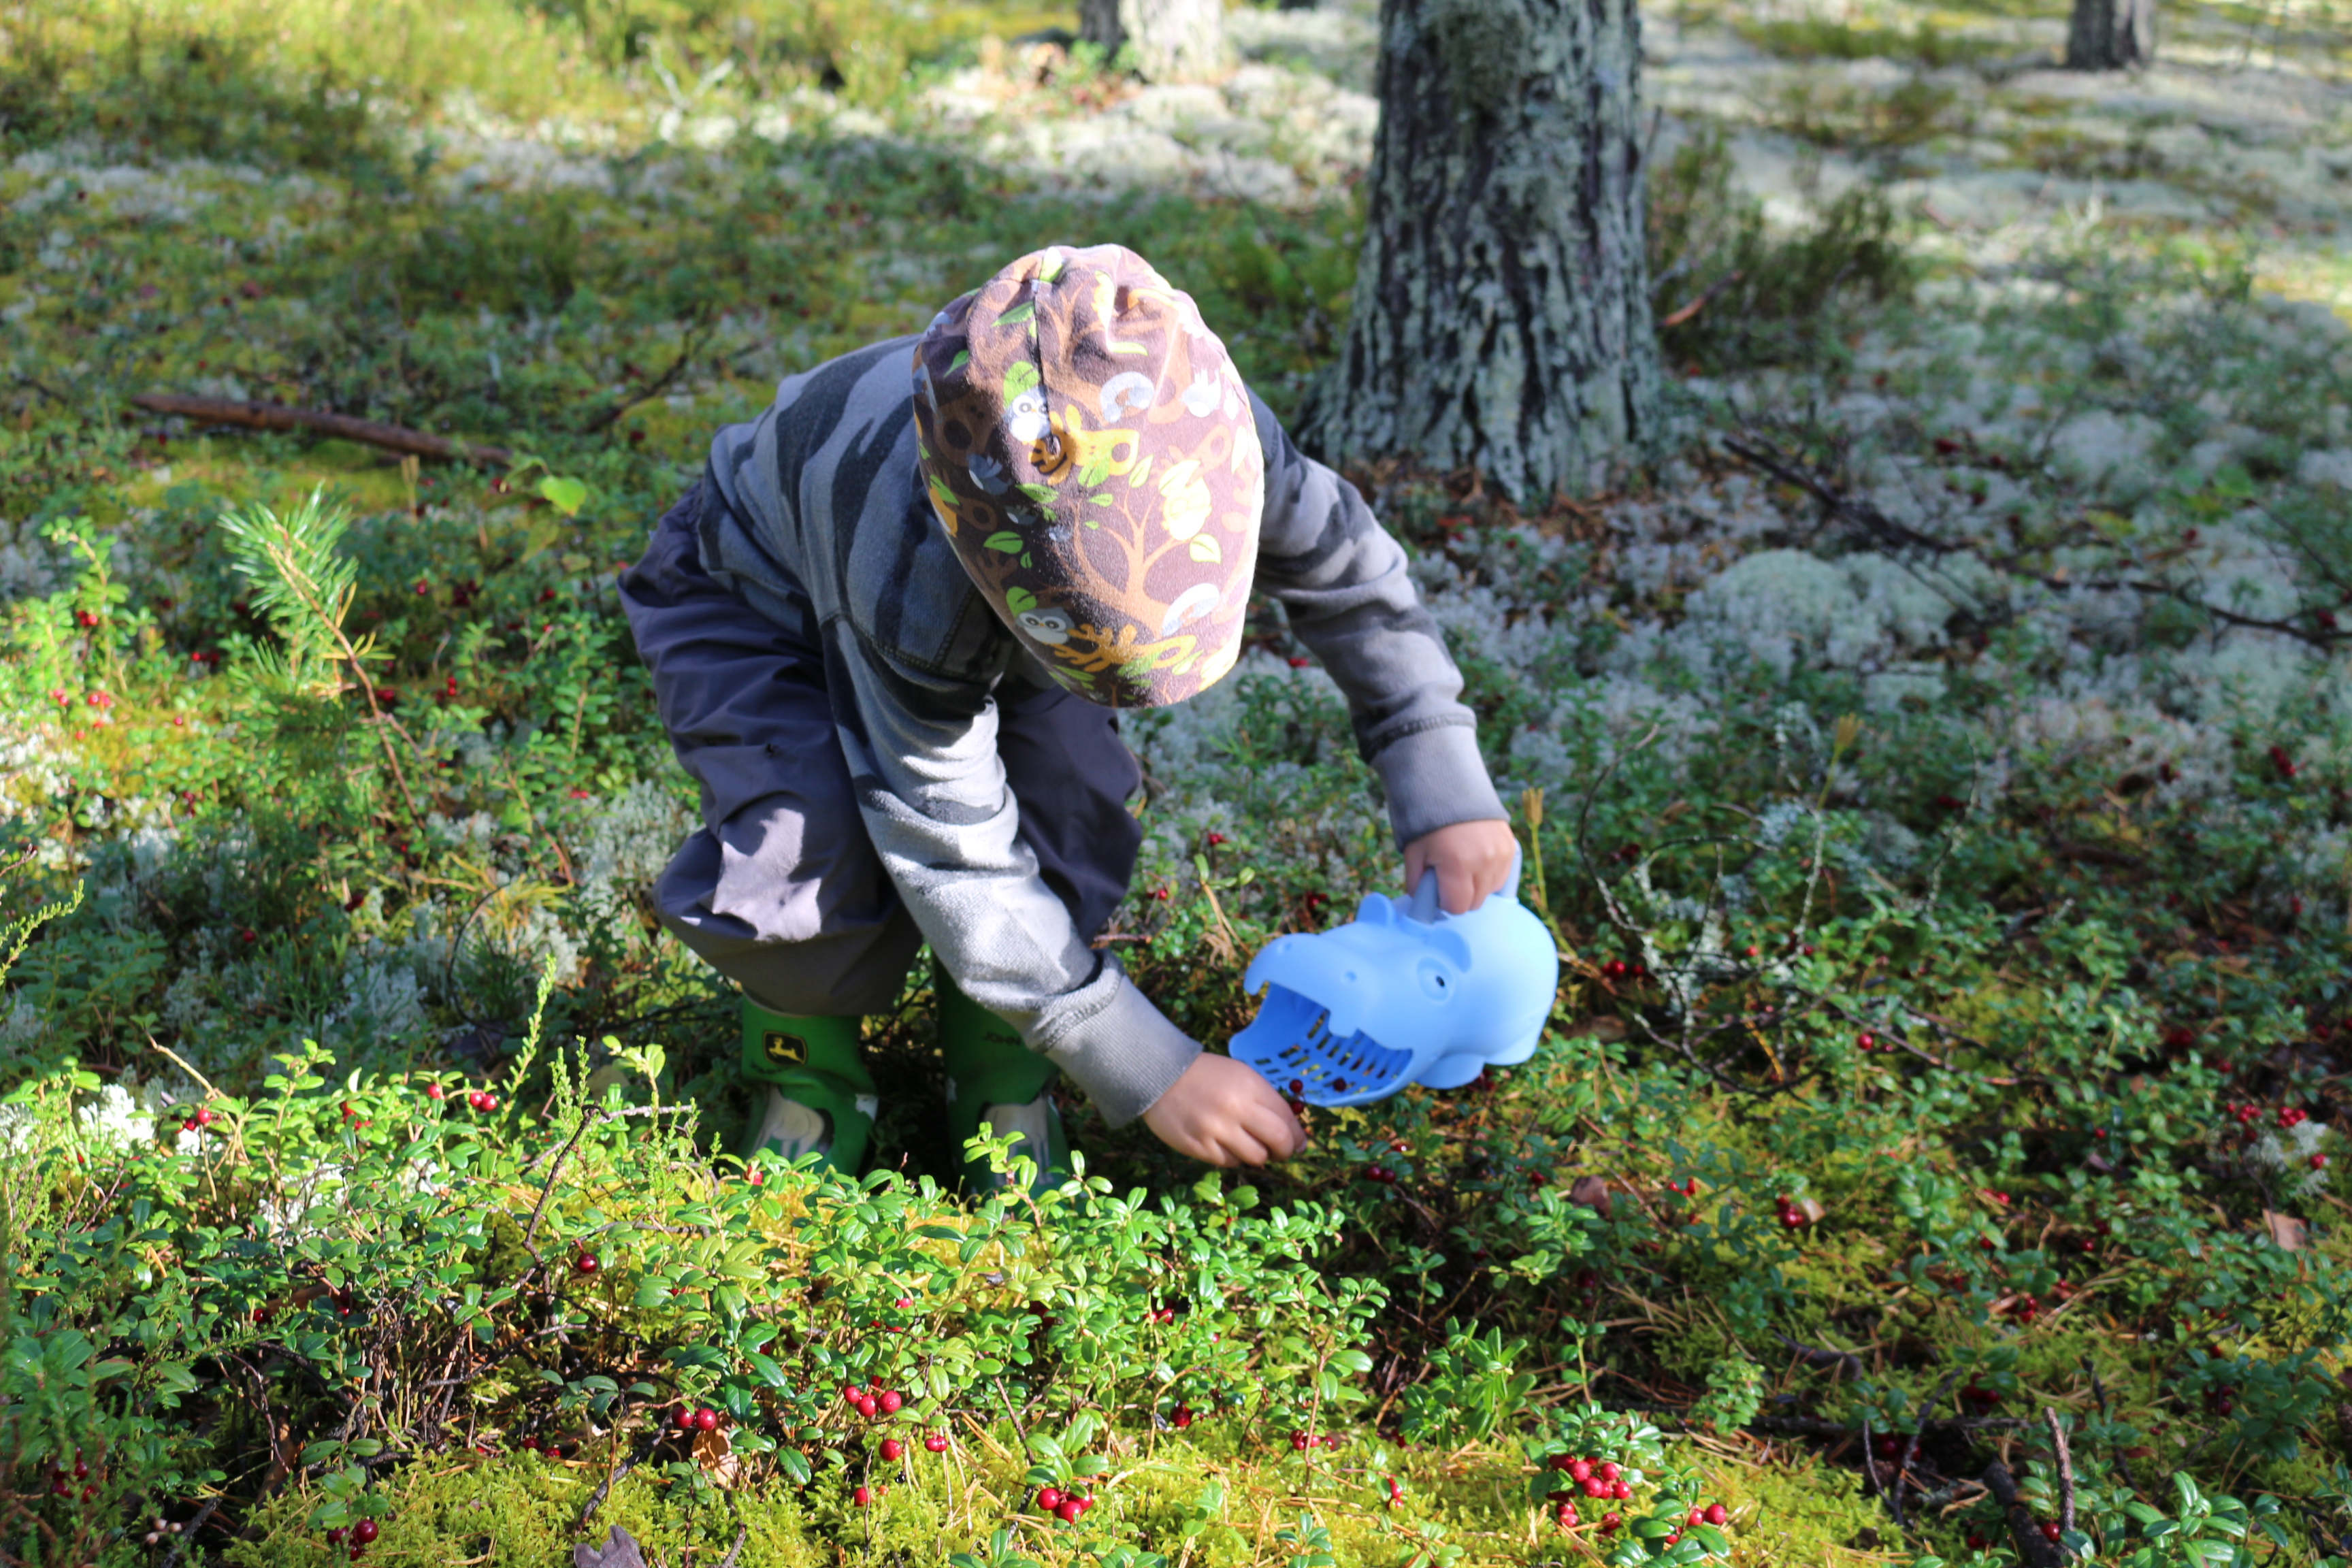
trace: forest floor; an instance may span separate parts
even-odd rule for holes
[[[614,598],[614,572],[779,376],[925,321],[1011,256],[1056,240],[1119,239],[1195,294],[1252,383],[1287,413],[1346,319],[1373,121],[1371,5],[1230,12],[1238,65],[1222,82],[1146,88],[1024,35],[1070,19],[1024,5],[777,7],[756,57],[682,5],[625,38],[486,0],[424,5],[198,0],[128,22],[105,3],[0,16],[0,1563],[551,1563],[621,1522],[658,1563],[1103,1563],[2050,1562],[2045,1526],[2101,1560],[2180,1563],[2241,1534],[2254,1563],[2352,1554],[2352,1239],[2338,1186],[2352,979],[2352,28],[2307,5],[2168,11],[2157,68],[2095,78],[2052,69],[2062,22],[2014,6],[1692,6],[1644,16],[1655,282],[1674,428],[1654,468],[1602,495],[1512,507],[1465,475],[1362,474],[1453,644],[1564,960],[1557,1025],[1534,1061],[1461,1090],[1309,1115],[1316,1148],[1238,1186],[1068,1106],[1096,1188],[1026,1205],[955,1194],[920,970],[868,1041],[891,1085],[864,1183],[740,1170],[731,999],[646,918],[646,888],[694,818]],[[1150,776],[1143,867],[1111,934],[1147,990],[1212,1043],[1250,1017],[1240,966],[1276,933],[1324,927],[1398,871],[1335,689],[1269,610],[1234,679],[1126,730]],[[405,464],[362,442],[215,426],[131,404],[151,394],[282,401],[507,448],[511,461]],[[1626,1498],[1588,1496],[1576,1459],[1619,1466]],[[1073,1521],[1041,1508],[1045,1487],[1099,1500]]]

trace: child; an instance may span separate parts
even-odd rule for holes
[[[1509,878],[1515,843],[1480,757],[1458,675],[1406,574],[1404,554],[1348,484],[1297,450],[1184,296],[1131,251],[1107,246],[1027,255],[942,311],[921,337],[873,344],[784,381],[764,415],[716,435],[707,471],[622,582],[622,596],[679,761],[700,782],[703,821],[656,883],[657,910],[669,930],[742,988],[744,1076],[768,1089],[751,1148],[857,1170],[881,1092],[858,1058],[860,1016],[891,1005],[919,944],[929,943],[957,1146],[988,1123],[1055,1182],[1069,1169],[1050,1083],[1066,1072],[1117,1127],[1139,1117],[1172,1149],[1216,1165],[1255,1164],[1299,1152],[1306,1137],[1280,1095],[1248,1067],[1201,1049],[1139,994],[1095,940],[1128,888],[1141,835],[1127,804],[1141,773],[1118,736],[1117,710],[1173,703],[1210,687],[1235,663],[1252,586],[1271,594],[1346,693],[1360,746],[1382,777],[1411,886],[1433,866],[1448,910],[1471,909]]]

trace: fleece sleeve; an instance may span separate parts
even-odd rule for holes
[[[1458,700],[1463,682],[1434,622],[1414,591],[1402,546],[1381,526],[1358,491],[1331,468],[1300,453],[1264,403],[1252,397],[1266,466],[1266,496],[1256,584],[1285,606],[1293,630],[1323,664],[1347,699],[1359,747],[1381,778],[1399,846],[1454,823],[1507,817],[1476,745],[1475,715]]]
[[[844,619],[826,626],[827,677],[867,833],[919,929],[969,996],[1013,1024],[1028,1045],[1053,1058],[1115,1126],[1129,1122],[1150,1109],[1202,1051],[1129,982],[1116,958],[1083,942],[1063,903],[1039,877],[1035,856],[1018,837],[1019,811],[997,751],[997,703],[987,687],[927,671],[861,637]]]

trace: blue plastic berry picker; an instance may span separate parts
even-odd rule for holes
[[[1439,908],[1437,875],[1432,869],[1411,900],[1371,893],[1349,923],[1318,933],[1285,935],[1265,946],[1244,976],[1245,991],[1268,990],[1256,1019],[1231,1041],[1230,1055],[1255,1068],[1279,1089],[1320,1107],[1360,1105],[1385,1099],[1412,1081],[1442,1089],[1467,1084],[1488,1067],[1516,1064],[1532,1056],[1553,1005],[1558,980],[1558,952],[1545,925],[1507,890],[1496,892],[1474,911],[1450,916]]]

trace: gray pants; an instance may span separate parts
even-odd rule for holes
[[[668,930],[762,1006],[794,1016],[847,1016],[887,1010],[895,1001],[922,938],[867,839],[824,685],[823,658],[706,574],[694,533],[698,498],[692,493],[659,523],[646,557],[623,578],[622,596],[640,650],[653,672],[658,712],[682,765],[700,783],[703,826],[682,845],[655,886],[656,910]],[[1020,835],[1084,938],[1097,936],[1128,890],[1141,832],[1127,805],[1142,779],[1109,711],[1055,689],[1019,697],[999,710],[999,754],[1020,814]]]

